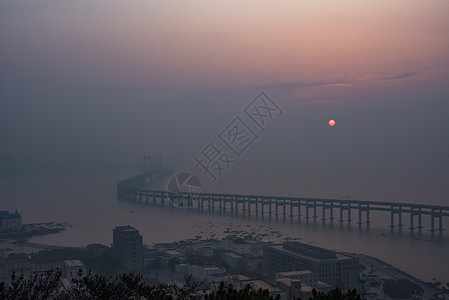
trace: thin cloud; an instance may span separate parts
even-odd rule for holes
[[[355,76],[351,75],[346,77],[341,75],[337,79],[333,80],[320,80],[309,82],[296,82],[278,83],[260,86],[257,88],[271,90],[269,89],[282,90],[294,90],[313,87],[333,87],[337,86],[346,87],[353,85],[357,83],[373,81],[389,81],[405,79],[411,78],[421,73],[420,71],[413,71],[391,76],[382,76],[378,74],[370,74],[359,76]]]
[[[421,72],[417,71],[414,71],[416,72],[410,72],[404,73],[397,75],[393,76],[389,76],[380,78],[380,80],[397,80],[410,78],[415,76],[416,75],[417,75]]]

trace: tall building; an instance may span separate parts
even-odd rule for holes
[[[143,270],[143,240],[138,230],[128,225],[126,226],[117,226],[113,231],[113,238],[112,251],[114,258],[120,262],[124,266],[130,269]]]
[[[266,271],[268,276],[273,278],[277,272],[295,271],[302,270],[309,270],[316,274],[317,279],[328,284],[342,288],[359,288],[359,282],[360,265],[358,259],[338,253],[299,242],[287,242],[277,245],[269,246],[265,248],[264,257]]]

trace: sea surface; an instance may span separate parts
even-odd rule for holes
[[[30,238],[31,242],[63,246],[85,246],[91,243],[99,243],[107,245],[112,244],[112,229],[119,225],[131,225],[140,230],[145,244],[150,245],[154,243],[169,242],[193,238],[220,238],[232,233],[258,235],[274,242],[278,242],[286,238],[295,239],[328,249],[360,253],[378,258],[424,281],[438,280],[444,284],[449,282],[449,230],[432,236],[425,228],[421,234],[412,234],[406,229],[392,231],[389,227],[389,216],[372,214],[371,218],[373,222],[370,227],[356,225],[357,214],[352,216],[354,220],[352,226],[325,223],[288,222],[250,217],[237,217],[228,215],[193,212],[174,208],[149,206],[122,202],[116,198],[116,184],[121,180],[137,174],[138,170],[115,170],[111,171],[89,171],[50,173],[5,177],[0,177],[0,210],[17,210],[21,213],[23,223],[44,222],[68,222],[73,225],[61,233]],[[444,219],[443,226],[449,227],[448,220]]]

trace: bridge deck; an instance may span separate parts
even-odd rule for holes
[[[306,197],[293,197],[262,195],[238,194],[212,193],[194,193],[182,192],[176,193],[160,190],[147,189],[143,187],[147,179],[153,180],[153,175],[142,174],[120,181],[117,186],[117,194],[127,200],[148,202],[150,198],[161,205],[165,205],[168,199],[168,205],[174,205],[172,199],[185,199],[189,207],[203,209],[206,202],[208,208],[215,209],[216,202],[221,210],[227,210],[230,202],[231,210],[239,211],[238,205],[243,206],[242,211],[249,213],[253,212],[257,214],[280,215],[300,218],[302,208],[306,213],[306,219],[309,219],[309,209],[313,208],[313,219],[317,219],[317,208],[322,208],[322,221],[328,220],[325,217],[326,211],[330,211],[330,220],[333,221],[333,210],[340,210],[340,222],[344,221],[343,215],[346,211],[347,222],[351,223],[351,210],[358,210],[359,225],[363,223],[362,214],[364,212],[366,224],[370,223],[369,215],[370,211],[389,212],[391,217],[390,227],[396,227],[394,215],[398,215],[398,222],[397,226],[402,227],[402,215],[407,213],[410,217],[410,230],[422,228],[421,216],[426,215],[430,216],[431,232],[437,230],[442,231],[442,217],[449,217],[449,206],[410,203],[339,199],[312,198]],[[416,215],[418,219],[418,227],[413,226],[413,220]],[[438,230],[435,226],[435,219],[438,219]],[[279,207],[283,208],[279,214]]]

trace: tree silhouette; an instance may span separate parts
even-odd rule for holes
[[[61,272],[59,271],[49,270],[43,273],[31,276],[27,278],[22,274],[18,276],[14,273],[11,276],[11,283],[7,286],[3,281],[0,285],[0,299],[29,299],[42,300],[55,298],[58,293],[58,287],[61,276]]]
[[[238,290],[234,288],[232,284],[226,285],[222,282],[221,282],[217,291],[213,291],[212,293],[204,295],[206,300],[248,300],[271,300],[275,299],[277,300],[281,298],[278,294],[276,298],[271,297],[268,289],[264,290],[260,289],[255,291],[249,284],[242,289]]]
[[[312,291],[312,296],[311,300],[361,300],[361,297],[354,288],[351,292],[351,290],[349,290],[345,293],[343,293],[341,289],[338,287],[326,293],[322,292],[317,292],[314,288]]]
[[[94,300],[106,299],[110,300],[133,299],[163,300],[178,299],[234,300],[279,300],[280,296],[273,297],[267,289],[254,290],[249,284],[239,290],[231,284],[220,283],[218,290],[212,290],[210,285],[194,280],[191,276],[187,276],[183,285],[175,283],[168,284],[160,283],[153,285],[147,284],[141,274],[130,273],[118,274],[108,277],[97,275],[83,274],[82,269],[72,277],[70,285],[64,287],[61,283],[61,270],[50,270],[41,274],[29,276],[27,279],[23,274],[19,276],[13,273],[9,284],[0,282],[0,300],[42,300],[46,299],[55,300]],[[344,294],[339,287],[326,293],[314,291],[311,300],[362,300],[356,290],[349,290]]]

